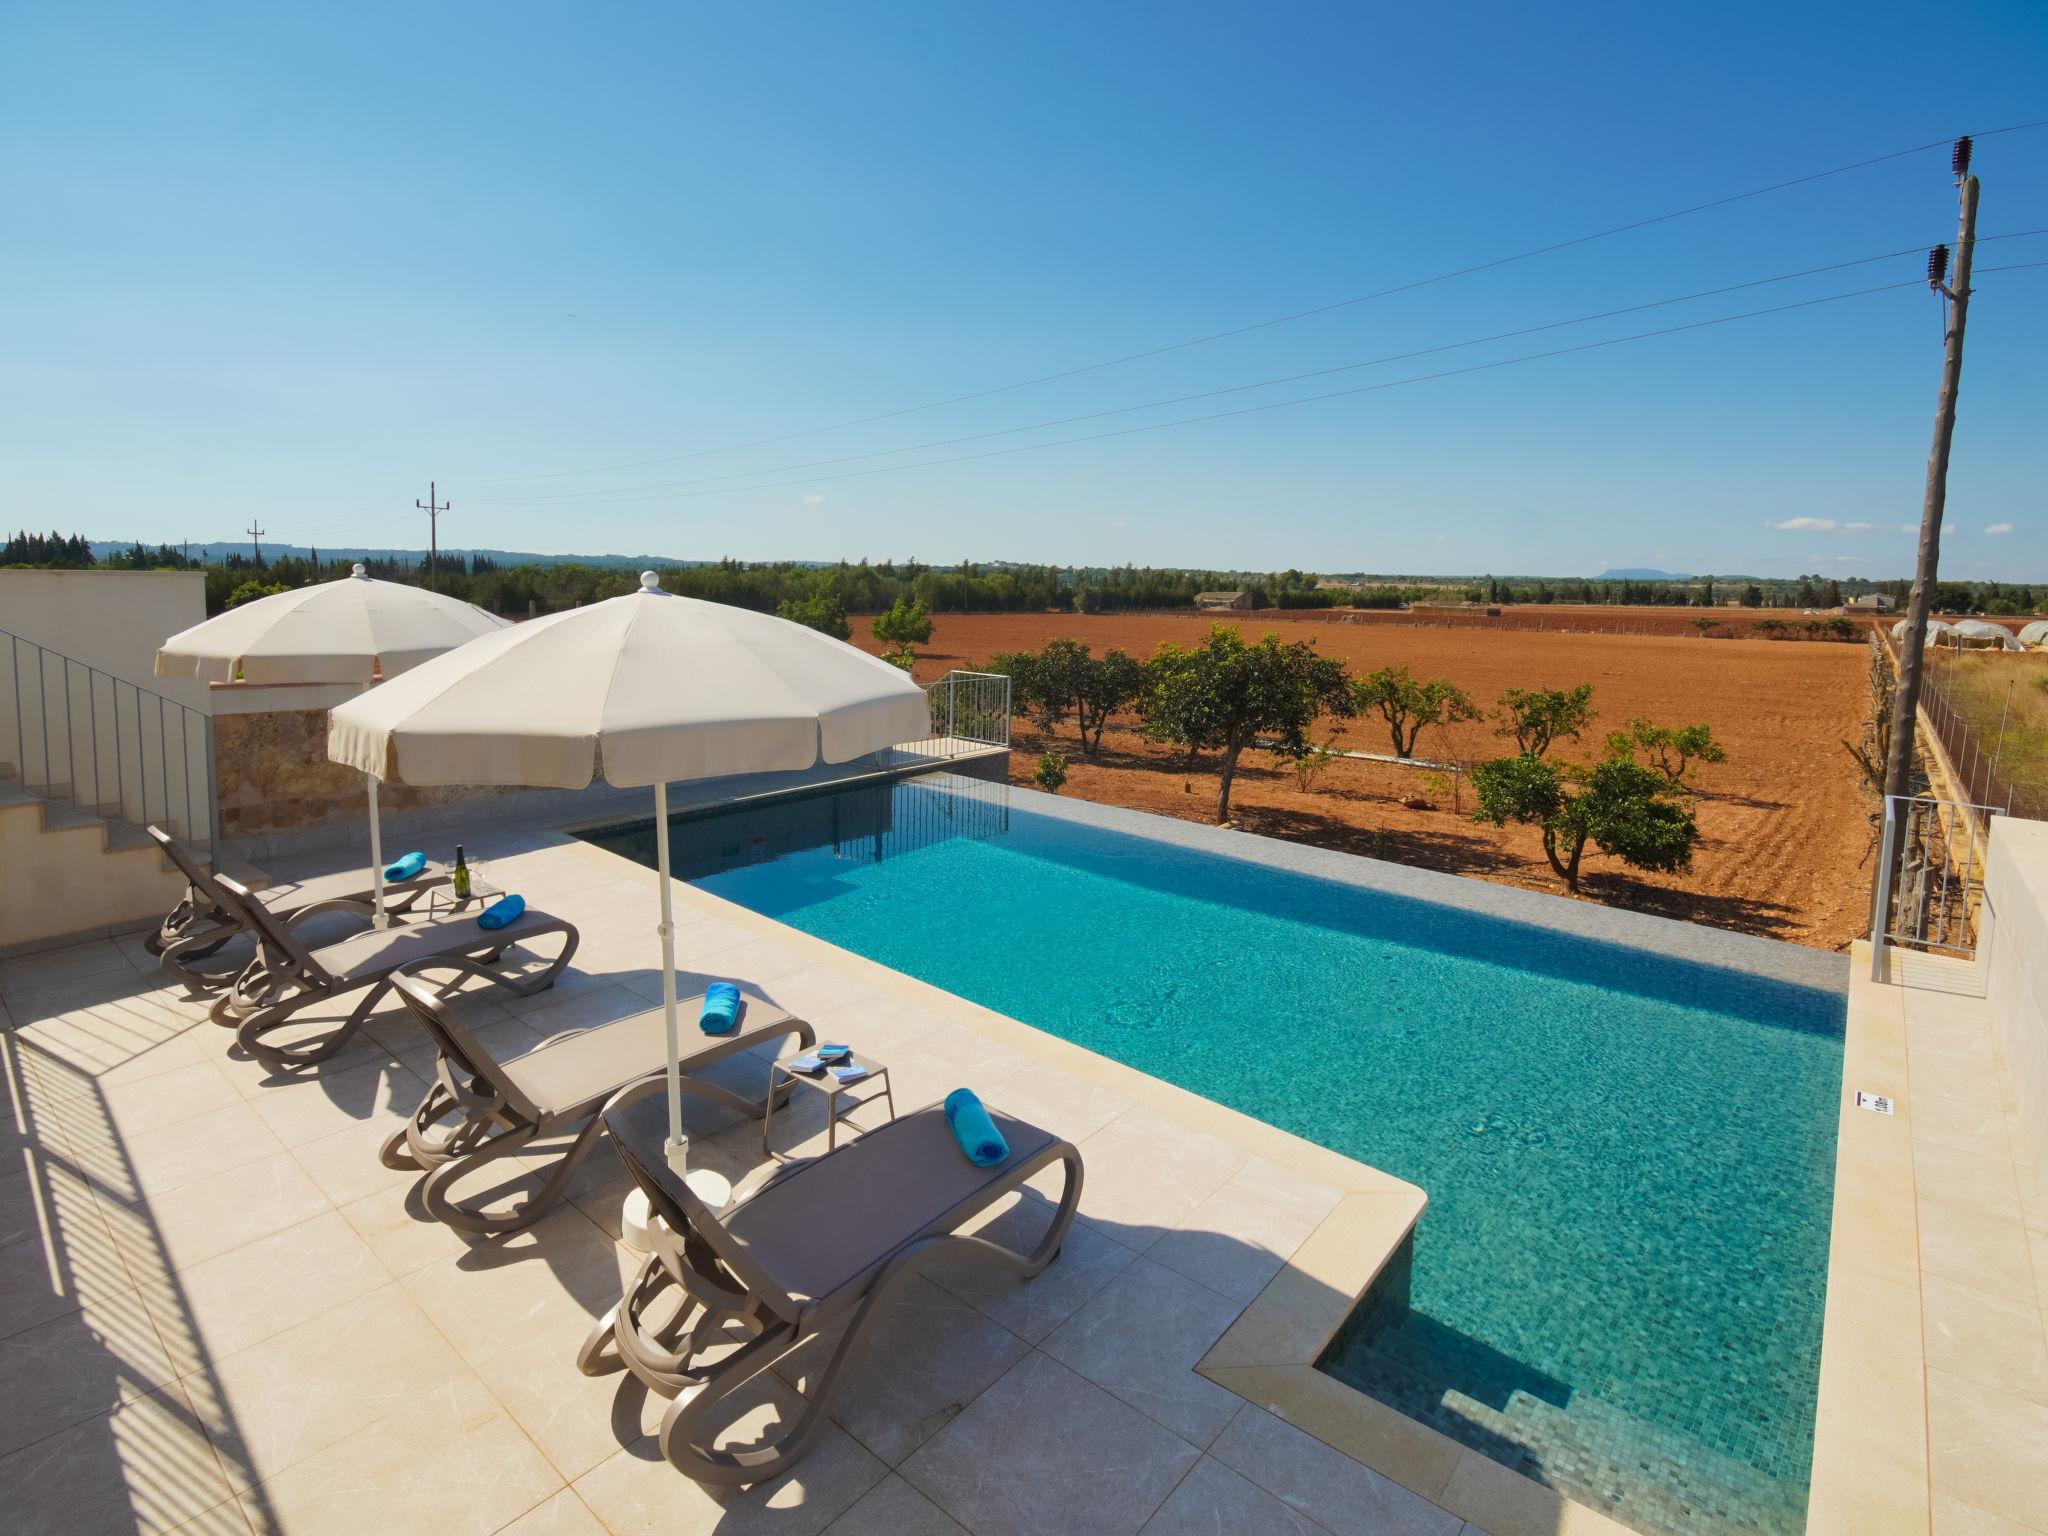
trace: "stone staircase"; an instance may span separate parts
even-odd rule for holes
[[[37,785],[35,794],[25,789],[12,764],[0,763],[0,906],[0,959],[33,949],[131,931],[162,917],[184,894],[184,880],[143,831],[117,820],[120,807],[73,808],[66,785]]]

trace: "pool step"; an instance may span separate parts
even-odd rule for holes
[[[1470,1358],[1449,1359],[1439,1350],[1397,1324],[1382,1331],[1369,1346],[1349,1350],[1339,1377],[1529,1476],[1624,1522],[1694,1536],[1731,1536],[1765,1531],[1793,1536],[1803,1527],[1803,1509],[1777,1480],[1697,1439],[1643,1420],[1584,1390],[1569,1393],[1569,1410],[1506,1380],[1475,1381]],[[1463,1381],[1486,1400],[1448,1384]]]

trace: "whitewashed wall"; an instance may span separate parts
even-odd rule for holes
[[[1994,817],[1986,869],[1985,907],[1990,917],[1985,955],[1987,999],[2026,1144],[2015,1151],[2032,1164],[2038,1188],[2048,1189],[2048,822]]]

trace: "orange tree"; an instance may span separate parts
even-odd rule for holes
[[[1231,792],[1241,753],[1248,747],[1261,745],[1291,759],[1310,751],[1309,730],[1323,713],[1350,715],[1353,705],[1342,661],[1321,656],[1310,642],[1282,642],[1269,632],[1256,645],[1247,645],[1236,628],[1217,623],[1203,643],[1190,648],[1164,643],[1145,666],[1145,687],[1137,702],[1149,736],[1181,745],[1192,763],[1201,750],[1217,750],[1221,755],[1217,807],[1218,822],[1229,820]]]

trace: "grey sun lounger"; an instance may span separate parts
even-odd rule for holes
[[[549,1210],[604,1127],[599,1112],[622,1094],[665,1092],[666,1034],[660,1007],[556,1038],[498,1061],[421,974],[445,968],[464,969],[468,963],[434,960],[406,967],[392,978],[394,988],[440,1052],[436,1080],[407,1124],[383,1144],[385,1165],[427,1169],[421,1195],[429,1212],[444,1223],[467,1231],[494,1234],[523,1228]],[[686,1094],[704,1097],[757,1119],[765,1112],[768,1064],[760,1061],[763,1095],[752,1098],[701,1075],[718,1063],[791,1035],[807,1050],[816,1043],[812,1025],[743,990],[743,1017],[730,1035],[703,1036],[693,1024],[702,996],[678,1004],[686,1033],[680,1062]],[[494,1210],[453,1200],[454,1183],[537,1140],[576,1132],[540,1190],[515,1207]]]
[[[823,1156],[764,1169],[715,1210],[670,1171],[663,1156],[666,1111],[659,1097],[629,1094],[603,1112],[614,1145],[653,1207],[652,1251],[579,1351],[578,1368],[590,1376],[623,1366],[651,1391],[673,1399],[660,1421],[659,1444],[666,1459],[700,1484],[736,1488],[778,1477],[802,1456],[824,1423],[843,1368],[861,1346],[878,1307],[897,1285],[934,1261],[975,1257],[1031,1278],[1056,1258],[1079,1203],[1083,1171],[1079,1150],[1045,1131],[991,1109],[1011,1155],[995,1168],[978,1167],[963,1156],[938,1105],[904,1115]],[[839,1338],[814,1370],[800,1416],[772,1443],[744,1449],[718,1448],[722,1402],[747,1381],[803,1343],[836,1330]],[[958,1229],[1055,1162],[1066,1165],[1064,1190],[1043,1236],[1028,1255]],[[684,1293],[671,1316],[661,1302],[671,1289]]]
[[[293,926],[276,918],[239,882],[223,874],[214,882],[255,933],[259,954],[211,1007],[213,1021],[236,1029],[239,1043],[253,1058],[275,1068],[294,1068],[326,1060],[341,1050],[385,995],[400,967],[431,960],[461,962],[461,976],[445,989],[454,992],[469,976],[484,976],[522,996],[550,987],[576,950],[580,935],[570,923],[530,907],[504,927],[485,930],[471,913],[393,924],[312,949]],[[270,1040],[303,1008],[360,990],[365,993],[347,1017],[325,1033],[286,1044]],[[516,977],[491,968],[510,947],[553,935],[562,938],[560,953],[535,973]]]
[[[216,878],[187,848],[153,824],[144,830],[187,881],[186,894],[144,942],[147,950],[158,955],[164,971],[196,990],[211,990],[231,983],[233,971],[200,972],[193,964],[211,956],[250,927],[216,885]],[[294,923],[319,912],[344,911],[370,917],[374,910],[374,892],[361,872],[352,870],[294,883],[281,893],[251,892],[254,899],[283,922]],[[417,877],[385,884],[387,914],[400,915],[450,878],[442,866],[429,862]]]

